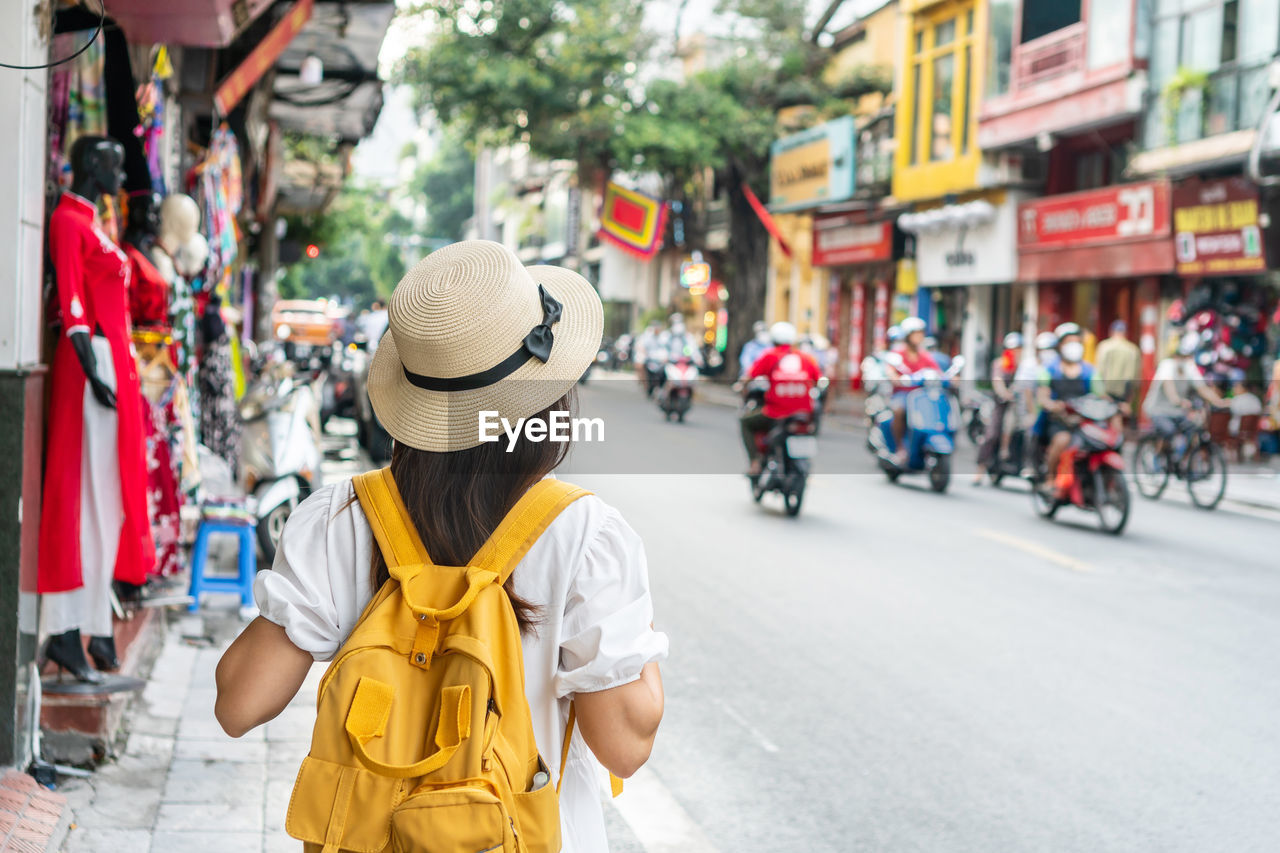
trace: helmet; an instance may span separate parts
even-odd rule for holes
[[[786,346],[795,344],[797,336],[797,331],[793,324],[786,322],[780,322],[773,324],[770,328],[770,335],[775,345]]]
[[[887,340],[891,343],[895,343],[901,341],[905,336],[900,326],[894,325],[889,327],[886,333]]]
[[[753,334],[759,335],[768,331],[768,327],[766,323],[762,321],[756,321],[752,327]]]
[[[904,336],[909,336],[916,332],[922,332],[926,330],[926,324],[920,317],[908,317],[899,324],[902,332]]]
[[[1054,333],[1059,340],[1069,336],[1080,336],[1082,333],[1081,327],[1077,324],[1073,322],[1064,322],[1055,328]]]
[[[1021,334],[1017,332],[1010,332],[1003,338],[1003,347],[1008,350],[1022,349],[1023,345],[1023,338]]]
[[[1037,335],[1035,342],[1036,349],[1042,351],[1056,349],[1058,342],[1058,337],[1052,332],[1046,331]]]
[[[1200,336],[1194,333],[1185,333],[1179,341],[1178,350],[1178,355],[1189,356],[1195,354],[1200,342]]]

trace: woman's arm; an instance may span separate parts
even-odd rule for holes
[[[215,717],[229,736],[239,737],[256,727],[276,717],[296,695],[314,662],[312,655],[300,649],[291,642],[282,627],[260,616],[252,621],[224,653],[216,669],[215,679],[217,690]]]
[[[618,777],[629,778],[648,760],[663,713],[664,695],[658,663],[649,663],[643,667],[640,679],[621,686],[597,692],[575,694],[574,701],[578,726],[586,743],[603,766]]]

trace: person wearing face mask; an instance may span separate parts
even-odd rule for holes
[[[739,360],[740,378],[745,378],[749,373],[754,362],[765,352],[772,347],[772,342],[767,325],[762,321],[757,321],[753,326],[753,337],[744,344],[740,352]]]
[[[918,371],[930,370],[942,373],[941,369],[931,354],[925,349],[926,323],[919,317],[910,317],[901,322],[899,327],[904,336],[904,348],[897,352],[898,358],[886,364],[888,376],[893,382],[894,389],[890,404],[894,414],[892,426],[894,440],[900,457],[905,460],[907,451],[903,446],[907,423],[905,405],[908,394],[920,386],[918,382],[914,382],[909,378]]]
[[[1092,365],[1084,361],[1085,348],[1080,327],[1073,323],[1064,323],[1057,327],[1054,333],[1058,339],[1059,362],[1047,367],[1038,393],[1041,405],[1047,415],[1044,438],[1048,443],[1046,469],[1049,475],[1044,481],[1050,484],[1060,455],[1070,441],[1071,429],[1065,418],[1067,402],[1097,391],[1094,387],[1096,376]]]

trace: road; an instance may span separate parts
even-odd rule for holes
[[[605,420],[605,441],[579,445],[562,475],[594,490],[620,509],[646,542],[658,626],[671,636],[672,657],[664,669],[668,707],[652,760],[609,817],[615,851],[924,851],[1275,850],[1280,834],[1280,521],[1223,508],[1210,514],[1181,503],[1136,501],[1129,527],[1119,538],[1097,532],[1090,517],[1064,509],[1057,523],[1036,518],[1025,488],[974,489],[960,473],[949,494],[938,496],[916,483],[890,484],[871,467],[858,435],[833,423],[823,434],[817,471],[813,478],[800,519],[788,519],[768,496],[760,507],[749,498],[732,409],[701,405],[684,425],[666,424],[631,382],[599,380],[581,392],[581,413]]]

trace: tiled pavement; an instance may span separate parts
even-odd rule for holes
[[[300,845],[285,834],[283,824],[294,777],[309,744],[316,686],[324,667],[317,666],[294,701],[279,718],[237,740],[224,735],[213,715],[214,671],[222,651],[242,625],[234,613],[207,612],[183,619],[171,630],[146,690],[129,712],[126,741],[117,759],[101,766],[90,779],[69,781],[63,788],[73,812],[73,827],[63,850],[72,853],[252,853],[298,852]]]

